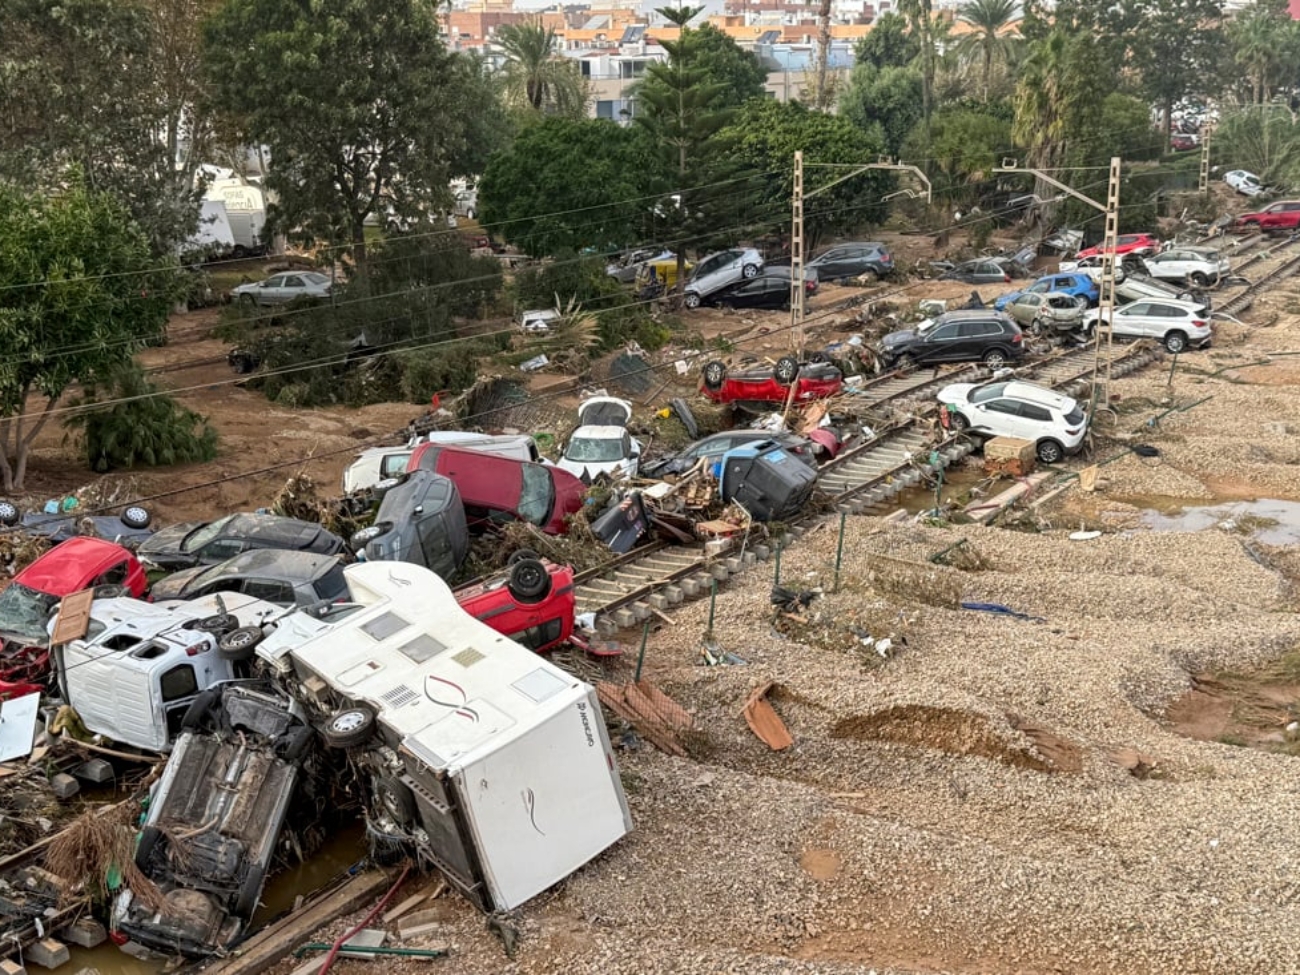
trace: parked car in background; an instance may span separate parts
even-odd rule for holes
[[[1164,281],[1187,282],[1199,287],[1205,287],[1219,282],[1231,274],[1231,266],[1228,258],[1214,248],[1186,246],[1166,249],[1159,254],[1143,259],[1148,273],[1153,277]]]
[[[1259,211],[1243,214],[1238,217],[1233,227],[1242,230],[1254,230],[1268,232],[1293,232],[1300,228],[1300,201],[1278,201]]]
[[[405,472],[412,448],[408,446],[402,447],[374,447],[362,451],[343,473],[342,486],[345,495],[370,488],[382,480],[399,477]]]
[[[810,466],[816,466],[819,452],[824,448],[808,438],[789,433],[739,429],[725,431],[700,439],[676,453],[667,455],[642,465],[642,475],[655,478],[685,473],[702,461],[711,465],[721,460],[722,456],[730,450],[748,444],[754,444],[766,441],[774,441],[789,453]]]
[[[960,263],[940,274],[938,280],[952,280],[979,285],[998,285],[1012,282],[1012,277],[1007,267],[990,259],[976,259]]]
[[[1195,149],[1199,146],[1200,142],[1199,138],[1196,134],[1190,133],[1176,132],[1171,134],[1170,141],[1170,148],[1174,151],[1187,151]]]
[[[886,334],[877,348],[884,368],[906,367],[961,361],[982,361],[991,368],[1001,368],[1009,362],[1023,358],[1025,351],[1022,331],[1008,315],[992,310],[961,310],[948,312],[915,328]]]
[[[1024,292],[1002,309],[1008,314],[1023,328],[1028,328],[1034,335],[1068,333],[1082,328],[1087,304],[1086,299],[1081,296],[1068,295],[1060,292]]]
[[[259,282],[242,284],[232,289],[231,294],[233,300],[245,305],[268,306],[286,304],[300,298],[315,299],[328,299],[332,293],[332,282],[329,276],[314,271],[297,271],[277,274]]]
[[[765,265],[761,254],[753,248],[734,248],[712,254],[701,260],[695,267],[685,286],[683,300],[688,308],[696,308],[709,296],[735,282],[756,277]]]
[[[948,426],[957,432],[968,431],[979,438],[1012,437],[1034,443],[1037,457],[1042,463],[1053,464],[1082,449],[1088,426],[1088,417],[1077,401],[1055,391],[1020,381],[996,381],[982,384],[954,384],[944,387],[938,394],[938,402],[948,410]]]
[[[843,387],[843,376],[839,369],[828,363],[799,363],[793,356],[785,356],[772,365],[759,365],[732,371],[721,359],[706,363],[702,371],[701,392],[714,402],[729,403],[737,406],[762,408],[772,404],[782,404],[791,398],[793,385],[793,401],[799,403],[836,395]]]
[[[374,487],[378,483],[384,480],[398,477],[405,472],[414,446],[421,442],[438,443],[540,463],[549,463],[540,453],[534,439],[528,434],[495,435],[471,431],[437,430],[427,434],[402,447],[378,447],[364,450],[345,471],[343,477],[343,492],[348,494]]]
[[[47,627],[51,614],[63,597],[85,589],[93,589],[125,596],[143,597],[148,587],[145,570],[132,552],[113,542],[88,536],[70,538],[50,549],[17,574],[0,594],[0,681],[18,685],[42,680],[49,671],[50,636]],[[0,685],[0,698],[13,690]]]
[[[662,262],[676,262],[676,253],[670,250],[650,248],[632,251],[621,259],[606,266],[606,273],[622,284],[634,284],[647,265],[656,265]]]
[[[1116,337],[1137,338],[1152,338],[1161,341],[1169,352],[1178,354],[1190,347],[1203,348],[1210,345],[1212,338],[1212,324],[1208,307],[1191,302],[1149,299],[1133,302],[1114,310],[1113,333]],[[1087,315],[1086,322],[1089,329],[1094,328],[1099,324],[1105,325],[1098,310],[1092,310]]]
[[[268,549],[311,552],[324,555],[341,555],[347,550],[344,541],[318,524],[277,515],[257,513],[240,513],[226,516],[211,522],[188,522],[161,529],[139,547],[138,554],[141,562],[151,569],[174,571],[198,565],[212,565],[249,550]]]
[[[876,280],[889,276],[894,270],[893,257],[882,242],[849,242],[835,245],[806,263],[807,267],[815,269],[822,281],[835,281],[842,284],[857,278]]]
[[[1250,197],[1259,196],[1266,192],[1266,188],[1256,175],[1246,170],[1233,170],[1224,174],[1224,182],[1237,192]]]
[[[1043,294],[1050,293],[1063,293],[1073,297],[1083,298],[1090,305],[1095,305],[1099,299],[1099,287],[1096,280],[1087,271],[1075,271],[1070,273],[1046,275],[1040,278],[1027,288],[1006,293],[995,300],[994,308],[1000,311],[1021,295],[1027,293]]]
[[[805,293],[810,296],[816,294],[820,288],[820,274],[816,269],[805,265],[803,269],[803,279],[805,287]],[[788,264],[767,264],[763,270],[763,274],[774,276],[783,280],[788,290],[793,268]]]
[[[602,475],[616,481],[635,477],[642,448],[640,442],[631,436],[627,428],[632,416],[632,406],[628,401],[606,396],[597,396],[585,400],[578,408],[579,425],[569,437],[557,466],[589,484]]]
[[[1118,235],[1114,253],[1118,256],[1133,254],[1145,256],[1159,253],[1161,249],[1161,241],[1151,233],[1138,233]],[[1077,252],[1076,259],[1081,259],[1105,253],[1105,248],[1099,244],[1092,247],[1082,249]]]
[[[562,316],[557,309],[534,309],[520,312],[518,318],[518,323],[521,330],[527,333],[546,333],[561,320]]]
[[[323,600],[345,600],[347,595],[341,560],[336,556],[308,552],[262,549],[242,553],[213,566],[198,566],[169,575],[153,584],[151,592],[152,599],[193,599],[217,593],[241,593],[282,606],[308,606]]]
[[[426,469],[450,479],[458,489],[470,527],[481,527],[518,520],[536,525],[549,534],[564,534],[567,530],[566,518],[580,509],[586,488],[578,478],[557,467],[435,444],[424,443],[415,448],[407,470]]]

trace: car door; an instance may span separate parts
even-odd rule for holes
[[[816,264],[820,277],[824,279],[835,279],[851,275],[851,271],[847,266],[848,253],[846,248],[836,247],[829,250],[816,260]]]
[[[1026,293],[1016,298],[1006,309],[1016,321],[1024,325],[1032,324],[1042,300],[1042,295]]]
[[[249,547],[248,541],[242,538],[220,537],[210,542],[195,553],[199,562],[206,564],[214,564],[241,553]]]
[[[265,280],[259,284],[256,294],[256,302],[261,305],[269,305],[279,303],[279,296],[283,288],[285,275],[276,275]]]
[[[922,341],[915,346],[915,358],[922,363],[953,361],[961,356],[961,337],[958,323],[954,322],[938,326],[929,332]]]
[[[769,279],[765,277],[760,277],[731,287],[717,300],[720,305],[738,308],[748,308],[769,307],[763,303],[766,295],[766,289]]]
[[[1151,334],[1148,330],[1152,306],[1150,302],[1137,302],[1121,309],[1117,309],[1114,315],[1113,333],[1117,336],[1136,337],[1142,337]]]
[[[1002,436],[1013,437],[1020,437],[1020,417],[1017,402],[1009,399],[997,398],[973,405],[970,411],[972,428],[975,432],[992,437]]]
[[[974,267],[973,282],[983,284],[1001,284],[1005,282],[1007,276],[1002,266],[991,262],[980,262]]]

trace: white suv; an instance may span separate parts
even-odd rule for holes
[[[1208,347],[1212,340],[1212,327],[1209,307],[1201,303],[1168,299],[1147,299],[1133,302],[1114,310],[1113,334],[1118,337],[1159,339],[1169,353],[1176,354],[1183,352],[1189,347],[1201,348]],[[1085,326],[1090,333],[1100,320],[1100,310],[1094,309],[1086,313]]]
[[[1037,456],[1042,463],[1053,464],[1081,449],[1087,431],[1088,417],[1078,402],[1052,390],[1020,381],[999,381],[983,384],[951,384],[937,393],[940,404],[947,409],[951,428],[957,431],[967,431],[981,438],[1009,437],[1034,442]]]

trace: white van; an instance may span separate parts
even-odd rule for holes
[[[343,492],[347,494],[371,488],[384,479],[398,477],[404,473],[414,447],[425,442],[434,443],[499,455],[522,461],[547,464],[552,463],[542,457],[533,438],[527,434],[511,435],[492,435],[467,431],[434,431],[424,436],[415,438],[406,447],[373,448],[363,451],[345,471],[343,477]]]

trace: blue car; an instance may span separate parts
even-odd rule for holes
[[[1099,285],[1092,277],[1084,273],[1062,273],[1044,276],[1027,288],[1010,292],[999,297],[994,303],[994,308],[999,311],[1022,294],[1028,292],[1037,293],[1060,292],[1076,297],[1081,296],[1086,298],[1090,307],[1096,307],[1099,301]]]

